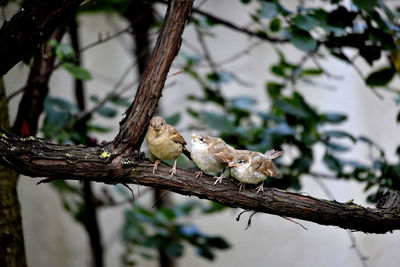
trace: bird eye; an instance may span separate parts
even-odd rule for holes
[[[201,137],[198,139],[202,142],[206,141],[205,140],[205,139]]]
[[[243,160],[238,160],[239,165],[240,164],[243,163]]]
[[[165,123],[161,123],[161,126],[165,125],[163,124]]]

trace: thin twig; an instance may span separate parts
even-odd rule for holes
[[[307,228],[298,222],[292,219],[285,216],[280,216],[280,217],[285,219],[302,227],[303,229],[308,230]]]
[[[349,62],[350,66],[354,67],[353,68],[363,81],[365,82],[366,78],[364,76],[361,70],[354,62],[358,56],[359,55],[355,55]],[[366,84],[369,89],[381,100],[383,100],[383,96],[379,93],[372,87]]]
[[[343,80],[344,77],[341,75],[337,75],[330,72],[325,69],[321,64],[315,57],[315,55],[310,53],[311,54],[308,54],[309,57],[317,67],[320,70],[329,78],[340,80]]]
[[[117,91],[128,75],[129,73],[133,68],[135,64],[136,63],[132,63],[126,68],[111,90],[109,94],[108,94],[92,108],[75,116],[56,131],[55,130],[54,136],[56,136],[59,134],[70,125],[89,116],[98,110],[107,102],[114,96],[117,94]],[[129,88],[130,88],[134,85],[129,85],[128,89]]]
[[[246,230],[250,228],[251,226],[252,218],[257,212],[258,211],[254,211],[249,217],[247,225],[245,229]]]

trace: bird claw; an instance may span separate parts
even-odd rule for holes
[[[170,179],[171,178],[175,175],[176,175],[177,171],[176,172],[176,167],[174,167],[169,171],[170,175]]]
[[[239,183],[239,192],[241,192],[242,188],[245,189],[245,184],[241,183]]]
[[[257,189],[256,187],[257,191],[256,194],[257,194],[261,191],[265,192],[264,191],[263,184],[262,182],[259,187],[258,185]]]
[[[203,171],[197,171],[199,172],[195,172],[195,177],[196,181],[200,176],[202,179],[203,173]]]
[[[155,174],[155,170],[156,172],[158,168],[159,163],[160,165],[161,160],[156,160],[156,162],[154,164],[153,168],[153,172],[151,173]]]
[[[174,174],[175,176],[177,172],[176,167],[176,161],[178,160],[175,160],[174,163],[173,168],[168,172],[172,175],[170,175],[170,178],[171,180]]]
[[[224,178],[226,178],[222,175],[218,177],[214,176],[215,177],[212,177],[216,179],[213,185],[216,185],[218,183],[222,183],[222,179]]]

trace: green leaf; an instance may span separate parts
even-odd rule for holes
[[[275,3],[262,1],[260,2],[261,6],[261,10],[259,12],[259,16],[265,18],[271,19],[278,15],[279,11],[279,6]]]
[[[270,23],[269,27],[272,32],[277,32],[279,31],[281,27],[281,23],[279,18],[274,18],[276,19],[273,19]]]
[[[315,51],[317,47],[317,41],[311,36],[309,32],[291,27],[292,28],[287,28],[283,33],[290,41],[295,47],[303,51],[309,52],[311,51]]]
[[[111,94],[113,95],[109,95],[108,98],[112,104],[113,103],[115,105],[127,108],[128,107],[130,106],[131,102],[127,100],[129,99],[127,98],[125,98],[115,94]]]
[[[281,84],[273,82],[268,82],[266,86],[267,87],[267,91],[270,97],[274,98],[278,97],[281,93],[281,89],[284,88],[284,84]]]
[[[285,77],[285,72],[283,67],[279,65],[274,65],[272,66],[271,67],[271,72],[278,76],[283,77]]]
[[[196,252],[201,256],[205,258],[210,260],[214,260],[215,256],[214,254],[208,247],[204,246],[201,246],[197,248]]]
[[[392,79],[395,73],[395,70],[391,67],[387,67],[389,68],[384,68],[377,71],[373,72],[369,74],[366,80],[366,83],[371,86],[383,86],[390,82]]]
[[[220,249],[226,249],[230,248],[230,246],[223,238],[219,237],[210,237],[206,239],[206,241],[207,245]]]
[[[310,31],[315,28],[316,24],[317,24],[315,20],[310,16],[298,14],[292,19],[292,21],[298,28],[303,30],[306,31]]]
[[[302,72],[303,75],[319,75],[323,74],[323,70],[320,69],[316,69],[310,68],[308,69],[303,69]]]
[[[279,98],[275,100],[275,104],[282,110],[286,113],[290,114],[296,117],[304,118],[308,118],[309,116],[309,114],[301,108],[291,103],[287,100],[281,99],[283,98]]]
[[[353,0],[353,2],[357,7],[361,9],[368,10],[373,8],[378,5],[378,4],[377,0]]]
[[[169,255],[173,257],[181,257],[183,254],[183,245],[179,243],[175,242],[168,244],[165,248],[166,253]]]
[[[60,61],[73,57],[75,53],[73,48],[71,45],[63,43],[59,44],[56,47],[56,55],[57,57]],[[54,42],[53,43],[54,45]]]
[[[326,120],[327,122],[335,124],[340,123],[346,120],[347,120],[347,116],[345,114],[335,113],[326,113],[322,115],[322,119]]]
[[[101,108],[97,110],[97,113],[102,116],[109,118],[110,118],[114,117],[117,113],[117,111],[113,108],[111,108],[107,106],[102,106]]]
[[[349,150],[349,147],[333,142],[327,141],[324,142],[327,147],[328,148],[332,150],[334,150],[340,152],[344,152]]]
[[[290,136],[295,134],[295,130],[286,123],[279,123],[276,127],[270,128],[266,131],[270,134],[274,134],[284,136]]]
[[[87,131],[89,132],[106,133],[110,132],[112,129],[112,127],[107,127],[99,125],[92,124],[88,124],[90,125],[87,125]]]
[[[81,67],[71,63],[63,63],[62,65],[71,75],[77,79],[82,80],[90,80],[92,77],[89,71]]]
[[[323,159],[324,162],[330,170],[336,171],[340,171],[341,167],[339,160],[335,157],[330,154],[328,154],[326,153]]]
[[[220,132],[231,133],[235,131],[235,127],[232,121],[229,120],[228,117],[222,114],[217,113],[213,112],[203,112],[201,113],[203,121],[210,127],[219,130]]]
[[[329,130],[322,133],[324,134],[321,134],[325,137],[345,138],[349,138],[354,144],[356,142],[356,138],[350,134],[346,132],[337,130]]]
[[[232,107],[239,109],[246,110],[252,110],[255,105],[257,102],[255,99],[249,96],[245,95],[241,96],[235,97],[231,99],[231,103]]]
[[[162,206],[159,210],[163,216],[169,220],[170,221],[174,220],[176,218],[176,214],[171,209],[163,207]]]
[[[180,112],[177,112],[165,118],[166,122],[171,125],[176,125],[180,120],[181,116]]]

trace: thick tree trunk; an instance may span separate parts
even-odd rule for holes
[[[20,208],[16,187],[17,187],[18,175],[15,171],[2,166],[0,166],[0,266],[15,267],[22,267],[26,266],[26,261],[24,244]],[[0,127],[7,129],[9,128],[8,108],[5,93],[3,81],[0,76]]]

